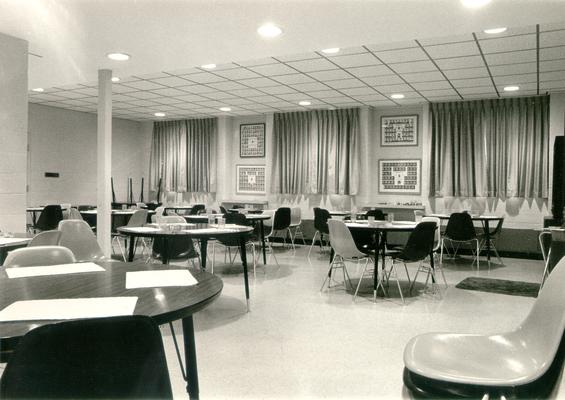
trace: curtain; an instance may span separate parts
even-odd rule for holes
[[[430,170],[430,196],[494,197],[503,198],[514,197],[547,199],[548,195],[549,157],[549,96],[501,99],[446,103],[431,103],[430,109],[431,145]]]
[[[162,179],[162,190],[178,192],[216,192],[216,149],[217,123],[216,119],[196,119],[192,120],[164,121],[154,123],[150,168],[150,190],[158,191],[159,180]]]
[[[360,149],[359,109],[343,109],[339,110],[317,110],[305,112],[275,113],[273,131],[274,141],[271,191],[275,193],[294,194],[337,194],[354,195],[358,193]]]

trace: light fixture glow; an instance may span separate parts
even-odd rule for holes
[[[505,91],[510,92],[517,91],[519,90],[519,86],[513,85],[509,86],[507,86],[502,89]]]
[[[485,29],[483,32],[487,34],[497,34],[505,32],[508,29],[505,27],[498,27],[500,28]]]
[[[461,0],[462,5],[468,8],[475,9],[482,7],[489,3],[490,3],[491,0]]]
[[[259,27],[257,31],[260,35],[266,38],[273,38],[278,36],[282,33],[282,29],[278,27],[271,23],[267,23]]]
[[[202,67],[200,68],[207,69],[215,69],[217,67],[216,64],[205,64],[200,66]]]
[[[340,50],[340,48],[330,48],[326,49],[323,49],[322,52],[326,54],[335,54],[339,52]]]
[[[32,91],[37,92],[44,92],[44,89],[40,87],[38,88],[33,88]]]
[[[125,53],[110,53],[106,56],[110,59],[116,61],[125,61],[130,59],[130,55],[129,55]]]
[[[406,96],[404,95],[399,93],[397,94],[392,94],[390,97],[393,99],[402,99]]]
[[[154,112],[154,116],[159,117],[164,117],[167,115],[163,112],[156,112],[155,114]]]
[[[112,76],[111,81],[115,83],[120,81],[120,78],[118,77],[113,77]]]
[[[307,106],[311,105],[311,102],[309,101],[300,101],[298,104],[302,106]]]
[[[230,107],[220,107],[219,110],[224,112],[228,112],[232,110],[231,109]]]

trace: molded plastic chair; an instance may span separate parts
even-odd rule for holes
[[[329,235],[328,221],[331,217],[331,216],[328,210],[317,207],[314,207],[313,212],[314,210],[314,226],[316,230],[307,256],[310,256],[311,251],[315,243],[316,238],[319,234],[320,238],[320,249],[323,249],[323,239],[324,235]]]
[[[79,220],[64,220],[59,222],[59,229],[61,233],[60,245],[69,248],[73,253],[78,262],[106,260],[106,259],[99,245],[95,236],[87,222]]]
[[[132,214],[125,227],[141,227],[146,224],[147,219],[148,211],[145,209],[138,209]],[[127,259],[125,249],[127,245],[128,236],[118,232],[112,234],[112,243],[117,242],[119,248],[124,262],[128,260]],[[145,241],[141,237],[144,248],[146,247]],[[124,239],[124,245],[123,248],[120,239]]]
[[[489,233],[489,243],[490,247],[494,252],[500,264],[504,264],[495,246],[496,241],[500,235],[502,231],[503,221],[504,223],[504,218],[498,220],[496,227],[491,231]],[[484,232],[480,234],[479,233],[478,237],[480,241],[480,245],[479,247],[481,251],[486,245],[487,237],[486,232]]]
[[[482,335],[478,334],[428,333],[414,337],[407,344],[404,353],[405,372],[404,381],[409,390],[416,395],[437,398],[454,397],[495,398],[547,398],[562,370],[565,350],[564,332],[565,328],[565,291],[562,286],[565,279],[565,257],[557,265],[550,275],[527,317],[514,331],[498,334]]]
[[[78,209],[74,208],[71,207],[68,211],[68,214],[66,219],[74,219],[83,220],[83,219],[82,215]]]
[[[198,215],[200,212],[205,211],[205,205],[203,204],[195,204],[190,210],[188,214],[191,215]]]
[[[549,232],[545,231],[540,234],[540,243],[542,246],[542,251],[544,255],[545,265],[543,274],[542,279],[541,286],[543,286],[545,281],[555,266],[565,255],[565,230],[561,228],[554,229],[550,228]],[[547,253],[544,252],[543,243],[541,243],[543,235],[547,232],[551,237],[551,242]]]
[[[240,250],[240,240],[239,236],[220,236],[217,240],[217,242],[225,247],[229,255],[230,265],[233,265],[236,257]],[[227,213],[223,216],[226,224],[232,224],[246,226],[249,224],[245,215],[238,213]],[[250,234],[246,239],[246,246],[251,246],[253,257],[253,272],[256,273],[256,252],[255,243],[249,239],[252,239]],[[213,253],[212,274],[215,261],[215,241],[214,243]],[[231,256],[231,250],[234,249],[235,251],[233,258]]]
[[[266,220],[264,220],[264,229],[265,238],[266,238],[273,233],[274,220],[275,210],[264,210],[262,214],[270,216],[270,219]],[[278,266],[279,266],[278,261],[276,257],[276,255],[273,250],[271,244],[269,240],[266,240],[266,243],[270,251],[270,255],[274,255],[273,256],[277,265]]]
[[[332,272],[341,267],[343,275],[343,284],[347,290],[347,282],[352,289],[351,281],[344,261],[356,261],[365,260],[364,270],[366,269],[370,258],[368,255],[358,250],[350,231],[343,221],[330,219],[328,222],[328,227],[330,239],[330,244],[334,251],[334,257],[330,265],[330,268],[320,290],[320,292],[328,281],[328,290],[331,286]],[[358,285],[354,295],[354,300],[357,293],[360,285]]]
[[[158,218],[162,216],[163,216],[165,208],[162,206],[158,206],[155,210],[155,215],[154,213],[151,217],[151,221],[152,223],[156,223]]]
[[[371,209],[373,210],[368,210],[366,213],[366,218],[373,217],[376,219],[374,220],[379,220],[383,221],[386,219],[383,211],[379,209]]]
[[[289,229],[290,236],[294,248],[295,240],[299,234],[302,239],[304,246],[305,244],[305,240],[301,226],[302,221],[301,216],[301,207],[292,207],[291,210],[291,219]],[[292,230],[294,230],[294,235],[292,234]]]
[[[441,241],[440,260],[440,264],[443,260],[443,251],[446,240],[457,244],[457,247],[454,249],[453,256],[454,258],[460,245],[464,243],[476,242],[475,251],[471,250],[474,254],[477,266],[477,270],[479,270],[479,264],[480,242],[478,238],[470,215],[466,212],[461,213],[455,213],[451,214],[447,224],[446,229]]]
[[[36,234],[28,244],[27,247],[42,246],[58,246],[60,241],[61,232],[57,230],[51,230],[45,231]]]
[[[228,212],[224,206],[220,206],[219,209],[220,207],[220,212],[225,215],[225,214],[229,213]]]
[[[264,237],[271,247],[270,239],[279,235],[277,234],[283,231],[285,236],[283,238],[286,244],[286,237],[290,230],[289,229],[291,221],[291,212],[290,208],[286,207],[280,207],[275,211],[270,233]],[[294,249],[294,244],[292,244],[292,245]]]
[[[434,267],[432,270],[431,265],[427,265],[423,263],[421,263],[413,280],[411,286],[410,291],[412,289],[420,272],[426,272],[426,286],[431,275],[432,279],[432,283],[435,283],[435,273],[439,270],[441,274],[444,281],[445,287],[447,288],[447,283],[441,262],[437,261],[439,262],[434,262]],[[436,217],[421,217],[421,222],[432,222],[436,224],[436,228],[433,247],[432,251],[434,258],[440,250],[441,238],[441,222],[440,218]]]
[[[63,218],[62,210],[60,205],[46,205],[42,211],[38,219],[34,228],[41,231],[48,230],[52,230],[56,229],[59,223]]]
[[[191,261],[193,267],[195,267],[194,260],[195,258],[199,259],[199,253],[194,249],[194,244],[191,238],[184,236],[177,237],[171,237],[167,238],[167,251],[169,260],[180,259],[186,259]],[[161,255],[163,251],[165,240],[162,238],[157,237],[153,240],[152,253],[152,259],[161,259]],[[186,224],[186,220],[181,216],[175,215],[173,216],[169,215],[167,216],[161,216],[158,220],[158,224]]]
[[[4,263],[4,267],[14,267],[37,266],[64,264],[72,263],[76,262],[75,257],[72,252],[72,251],[65,247],[59,246],[36,246],[32,247],[27,247],[13,250],[8,253]]]
[[[172,392],[162,340],[159,328],[149,316],[125,316],[121,317],[102,318],[68,321],[39,327],[29,332],[21,339],[2,376],[0,383],[0,398],[33,398],[116,399],[120,398],[137,399],[143,398],[158,399],[173,399]]]

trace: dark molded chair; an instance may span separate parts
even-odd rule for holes
[[[369,217],[373,217],[376,219],[374,220],[379,220],[383,221],[386,219],[383,211],[379,209],[377,209],[367,210],[366,214],[367,220]]]
[[[38,219],[34,228],[41,231],[48,230],[52,230],[57,229],[59,222],[63,220],[63,216],[62,209],[60,205],[46,205],[42,211]]]
[[[514,331],[487,335],[451,333],[427,333],[412,338],[404,349],[404,383],[414,397],[423,398],[543,399],[549,398],[560,378],[565,352],[564,332],[565,328],[565,292],[562,285],[565,280],[565,258],[563,258],[552,271],[527,317]]]
[[[230,264],[232,266],[240,249],[240,239],[238,235],[235,236],[218,236],[217,242],[226,247],[229,257]],[[225,213],[223,216],[226,224],[232,224],[244,226],[250,225],[245,215],[238,213]],[[252,240],[257,239],[252,237],[252,233],[246,236],[246,246],[250,246],[252,248],[253,260],[253,270],[255,275],[256,269],[256,254],[255,245]],[[212,274],[215,261],[215,246],[214,249],[214,261],[212,264]],[[232,248],[235,251],[232,259],[231,252]]]
[[[286,243],[286,236],[291,232],[289,228],[291,223],[291,209],[287,207],[279,207],[275,212],[273,220],[271,232],[265,237],[270,246],[270,239],[277,236],[282,232],[284,232],[283,238]]]
[[[0,398],[10,398],[123,399],[172,399],[172,392],[162,340],[159,328],[149,316],[126,316],[120,317],[77,320],[42,326],[31,331],[22,338],[6,367],[0,382]]]
[[[455,256],[459,248],[462,244],[475,242],[475,249],[471,248],[471,250],[475,257],[475,261],[477,265],[477,271],[479,268],[479,263],[480,243],[475,230],[471,216],[466,212],[459,213],[452,213],[447,224],[446,229],[441,241],[440,256],[440,262],[443,262],[443,250],[447,240],[453,245],[457,245],[453,249],[453,256]]]
[[[194,259],[199,258],[199,254],[194,247],[194,243],[190,237],[182,236],[177,237],[169,237],[166,241],[162,238],[158,237],[154,238],[152,248],[152,258],[161,260],[165,242],[167,245],[167,254],[169,260],[180,259],[186,259],[190,261],[195,268]],[[158,223],[179,224],[186,224],[186,220],[181,216],[166,216],[158,218]]]
[[[188,214],[189,215],[197,215],[202,212],[205,211],[205,205],[203,204],[195,204],[190,210]]]
[[[328,221],[331,217],[331,216],[328,210],[317,207],[314,207],[314,226],[316,230],[315,234],[312,241],[309,251],[308,256],[310,256],[311,251],[315,243],[316,238],[319,234],[320,240],[320,248],[323,249],[323,241],[324,235],[329,236],[329,232]]]

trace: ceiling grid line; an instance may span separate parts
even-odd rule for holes
[[[489,76],[495,91],[496,91],[497,97],[501,98],[500,97],[500,94],[496,85],[492,74],[489,66],[486,59],[479,42],[477,37],[475,33],[473,32],[472,34],[479,51],[481,57],[487,70],[487,72]]]
[[[539,24],[536,24],[536,60],[537,88],[537,95],[541,94],[540,93],[540,28]]]

